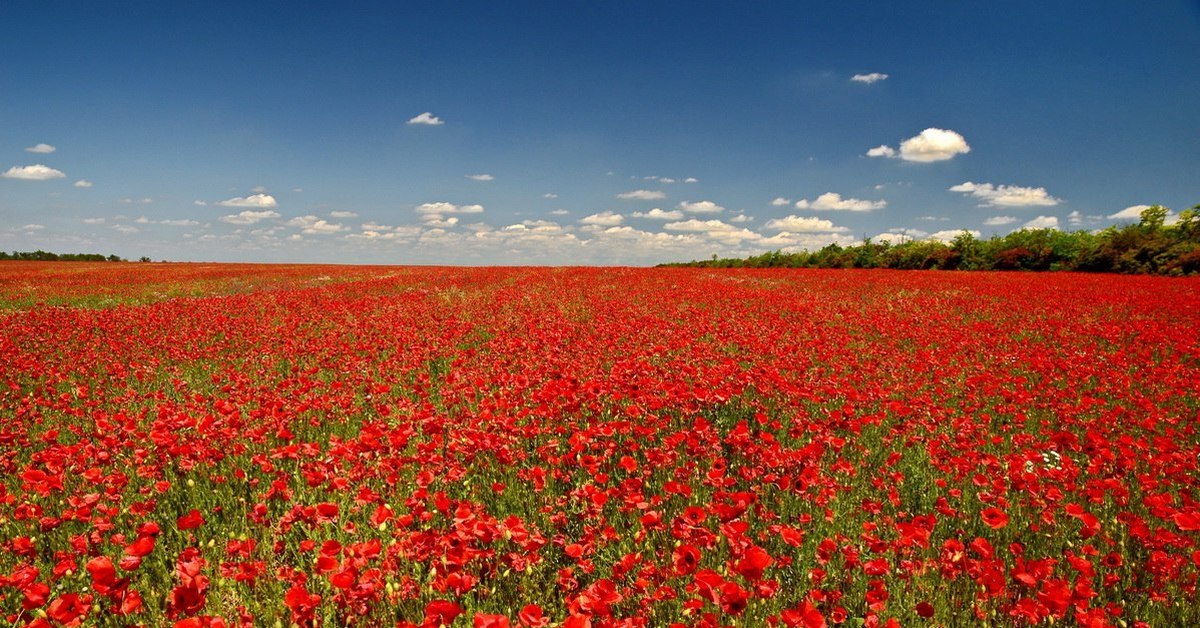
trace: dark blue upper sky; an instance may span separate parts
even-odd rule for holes
[[[585,3],[465,2],[417,6],[291,2],[245,6],[241,3],[20,3],[0,14],[0,248],[97,251],[155,258],[288,261],[491,263],[638,263],[818,246],[870,237],[946,237],[965,228],[986,236],[1028,226],[1093,229],[1136,215],[1138,205],[1161,203],[1177,211],[1200,202],[1200,9],[1197,2],[987,3]]]

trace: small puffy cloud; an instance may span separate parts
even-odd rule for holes
[[[838,211],[869,211],[886,207],[886,200],[872,201],[850,198],[843,199],[839,193],[828,192],[819,196],[813,202],[803,199],[795,203],[795,208],[804,209]]]
[[[430,217],[426,216],[423,223],[426,228],[438,228],[443,229],[456,226],[459,222],[459,218],[455,216],[445,217],[436,216]]]
[[[548,199],[557,199],[558,195],[555,193],[546,193],[542,195],[542,197]]]
[[[159,221],[159,224],[171,226],[180,226],[185,227],[196,226],[200,224],[198,221],[187,219],[166,219]]]
[[[628,200],[658,200],[666,198],[666,194],[663,191],[639,189],[631,191],[617,194],[617,199]]]
[[[587,216],[579,221],[581,224],[605,227],[610,227],[620,225],[624,219],[622,215],[609,211],[604,211]]]
[[[655,208],[647,212],[634,212],[631,217],[660,220],[681,220],[684,216],[683,211],[673,210],[665,211],[659,208]]]
[[[920,216],[915,219],[925,221],[948,221],[949,219],[948,217],[940,216],[924,215],[926,216]]]
[[[555,233],[563,231],[563,227],[556,222],[543,220],[524,220],[521,224],[531,231],[539,233]]]
[[[36,231],[45,229],[45,226],[40,224],[27,224],[19,228],[20,230],[27,231]]]
[[[684,183],[698,183],[699,181],[700,180],[694,177],[688,177],[683,180]]]
[[[341,224],[331,223],[312,215],[308,215],[291,219],[285,224],[288,226],[301,228],[303,234],[313,235],[320,234],[331,234],[349,230],[349,228]]]
[[[276,200],[273,196],[266,194],[260,193],[244,197],[237,197],[218,202],[218,205],[228,207],[272,208],[279,206]]]
[[[140,231],[137,227],[126,225],[119,224],[117,225],[113,225],[112,229],[121,233],[129,234],[136,233]]]
[[[447,202],[435,202],[431,203],[425,203],[416,207],[413,211],[422,216],[422,221],[435,221],[441,219],[443,215],[452,214],[474,214],[483,213],[484,209],[482,205],[475,204],[469,205],[457,205]]]
[[[83,219],[83,223],[92,225],[99,224],[103,224],[107,220],[101,216],[96,218],[89,218]]]
[[[75,182],[72,186],[79,188],[88,188],[93,187],[93,183],[87,180],[82,179]]]
[[[560,216],[567,215],[570,213],[568,210],[559,208],[561,209],[556,209],[549,212],[553,215]]]
[[[738,229],[734,226],[715,219],[704,221],[695,218],[684,221],[669,223],[663,226],[666,229],[672,231],[706,233],[720,231],[734,231]]]
[[[970,148],[963,136],[955,131],[935,128],[927,128],[916,136],[904,140],[897,151],[886,145],[882,145],[868,151],[867,155],[871,157],[899,158],[906,161],[925,163],[948,160],[960,154],[970,153]]]
[[[25,180],[47,180],[63,178],[66,176],[63,172],[41,164],[19,167],[12,167],[0,175],[5,178]]]
[[[887,79],[890,75],[883,73],[874,72],[866,74],[856,74],[849,79],[854,82],[858,82],[866,84],[872,84]]]
[[[330,216],[334,218],[351,218],[359,216],[356,212],[350,211],[335,210],[330,212]]]
[[[1051,216],[1039,216],[1026,222],[1023,226],[1028,229],[1050,229],[1057,228],[1059,224],[1057,217]]]
[[[466,178],[472,179],[472,180],[485,182],[492,181],[496,178],[493,175],[484,173],[474,174],[466,175]]]
[[[201,200],[196,200],[192,203],[194,203],[194,205],[204,207],[202,206],[206,206],[209,204],[205,201]]]
[[[686,201],[680,202],[677,208],[686,212],[706,214],[717,213],[723,212],[725,208],[711,201],[704,200],[694,202]]]
[[[245,210],[237,214],[223,216],[218,219],[224,222],[239,225],[248,225],[255,224],[264,220],[274,218],[278,218],[281,216],[278,212],[271,210]]]
[[[48,154],[56,151],[56,147],[45,143],[40,143],[33,146],[25,148],[26,152],[41,154]]]
[[[716,219],[708,220],[699,220],[694,218],[684,221],[664,224],[664,229],[678,232],[702,234],[709,238],[726,243],[735,243],[747,240],[755,240],[762,239],[761,235],[744,228],[740,228]]]
[[[789,199],[782,197],[777,197],[772,200],[770,204],[777,207],[790,205],[791,201]]]
[[[145,216],[141,216],[134,220],[135,223],[140,224],[149,224],[154,222]]]
[[[744,214],[739,214],[729,219],[730,222],[737,223],[741,223],[750,222],[754,220],[751,216]]]
[[[945,243],[949,243],[964,233],[968,233],[975,238],[981,237],[981,232],[976,230],[957,229],[959,230],[944,230],[935,232],[929,235],[927,239],[937,240]]]
[[[1143,204],[1130,206],[1107,217],[1111,219],[1124,220],[1140,220],[1142,211],[1150,208],[1152,206]]]
[[[831,221],[814,217],[799,217],[792,214],[786,217],[771,220],[766,223],[765,228],[793,233],[828,233],[847,232],[847,228],[835,225]]]
[[[444,124],[444,122],[439,118],[435,116],[430,112],[424,112],[406,121],[408,125],[426,125],[435,126]]]
[[[981,200],[980,206],[998,206],[1011,207],[1034,206],[1053,206],[1061,203],[1060,199],[1050,196],[1045,188],[1004,185],[995,186],[989,183],[977,184],[969,181],[950,187],[949,191],[964,193]]]
[[[986,226],[1002,226],[1012,224],[1018,221],[1017,217],[1009,216],[994,216],[987,219],[982,223]]]
[[[906,161],[923,162],[932,162],[948,160],[959,154],[969,153],[970,148],[963,136],[954,131],[935,128],[927,128],[918,135],[905,140],[900,144],[899,153],[900,158]]]

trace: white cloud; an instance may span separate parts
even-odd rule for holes
[[[56,151],[56,147],[45,143],[40,143],[33,146],[25,148],[26,152],[42,154],[48,154]]]
[[[977,184],[969,181],[952,187],[948,191],[965,193],[981,200],[980,206],[1000,206],[1011,207],[1034,206],[1053,206],[1059,204],[1060,200],[1049,195],[1045,188],[1004,185],[995,186],[989,183]]]
[[[134,220],[135,223],[140,224],[149,224],[153,222],[145,216],[141,216]]]
[[[788,199],[783,197],[777,197],[769,203],[773,206],[787,206],[792,202]]]
[[[956,229],[958,230],[944,230],[933,233],[929,235],[928,239],[937,240],[948,244],[963,233],[966,232],[976,238],[981,237],[981,232],[977,230]]]
[[[890,75],[883,73],[874,72],[867,74],[856,74],[849,80],[856,82],[860,82],[866,84],[870,84],[887,79]]]
[[[246,225],[255,224],[264,220],[272,218],[278,218],[281,216],[278,212],[271,210],[262,210],[258,211],[252,210],[245,210],[237,214],[223,216],[218,219],[224,222],[239,225]]]
[[[732,223],[741,223],[750,222],[754,220],[754,218],[748,215],[744,214],[739,214],[729,219]]]
[[[546,193],[542,195],[542,197],[548,199],[557,199],[558,195],[555,193]]]
[[[907,139],[901,142],[898,152],[887,145],[883,145],[869,150],[866,154],[871,157],[885,157],[890,158],[897,157],[903,160],[924,163],[948,160],[959,154],[964,154],[970,152],[970,148],[963,136],[954,131],[935,128],[927,128],[918,135]]]
[[[484,173],[479,174],[474,174],[466,175],[466,179],[467,178],[477,181],[492,181],[496,178],[493,175]]]
[[[424,112],[406,121],[408,125],[430,125],[435,126],[444,124],[444,122],[439,118],[435,116],[430,112]]]
[[[678,209],[688,212],[706,214],[723,212],[725,208],[711,201],[704,200],[695,202],[684,201],[678,204]]]
[[[38,164],[20,167],[12,167],[0,176],[7,178],[25,180],[46,180],[62,178],[66,176],[63,172],[47,166]]]
[[[640,189],[617,194],[617,199],[628,200],[657,200],[666,198],[666,194],[662,191]]]
[[[694,177],[688,177],[683,180],[684,183],[698,183],[699,181],[700,180]]]
[[[723,231],[736,231],[737,227],[715,219],[704,221],[695,218],[684,221],[664,224],[664,229],[683,232],[709,233]]]
[[[702,234],[710,238],[727,243],[735,243],[747,240],[754,240],[761,239],[761,235],[744,228],[740,228],[716,219],[703,221],[694,218],[684,221],[664,224],[664,230]]]
[[[202,206],[206,206],[209,204],[205,201],[201,200],[195,200],[193,205],[204,207]]]
[[[422,216],[422,220],[426,222],[440,220],[444,215],[451,214],[476,214],[484,212],[484,207],[478,204],[466,205],[457,205],[447,202],[435,202],[431,203],[425,203],[416,207],[413,211]]]
[[[350,211],[335,210],[330,212],[330,216],[334,218],[348,218],[357,217],[358,215],[356,212]]]
[[[89,181],[81,179],[75,182],[72,186],[79,188],[88,188],[93,187],[93,183]]]
[[[949,219],[948,217],[927,215],[917,217],[917,220],[928,221],[948,221]]]
[[[1023,226],[1028,229],[1046,229],[1057,228],[1059,224],[1057,217],[1051,216],[1039,216],[1026,222]]]
[[[259,193],[251,195],[245,198],[237,197],[218,202],[218,205],[228,207],[245,207],[268,208],[274,208],[278,206],[276,199],[271,195]]]
[[[106,219],[102,217],[96,218],[87,218],[82,220],[86,224],[100,224],[105,223]]]
[[[128,225],[122,225],[118,224],[111,227],[118,232],[127,234],[138,233],[140,230],[136,227]]]
[[[579,221],[581,224],[606,227],[616,226],[621,224],[624,219],[622,215],[609,211],[604,211],[587,216]]]
[[[1015,223],[1019,220],[1015,217],[1009,216],[995,216],[987,219],[982,223],[986,226],[1002,226]]]
[[[45,226],[40,224],[27,224],[19,228],[20,230],[29,231],[36,231],[45,229]]]
[[[551,211],[550,214],[558,216],[567,215],[570,213],[568,210],[559,208],[561,209],[556,209]]]
[[[935,128],[927,128],[918,135],[903,141],[900,145],[899,152],[900,158],[907,161],[924,162],[932,162],[948,160],[959,154],[969,153],[970,148],[963,136],[954,131]]]
[[[684,216],[683,211],[673,210],[665,211],[659,208],[655,208],[647,212],[634,212],[631,217],[661,220],[681,220]]]
[[[453,227],[458,224],[460,218],[453,216],[447,217],[443,217],[439,215],[424,216],[423,222],[424,226],[430,228],[448,228]]]
[[[267,189],[263,186],[259,185],[254,187],[249,191],[256,193],[263,193],[267,192]]]
[[[301,228],[303,234],[313,235],[320,234],[331,234],[349,230],[349,228],[341,224],[331,223],[312,215],[307,215],[290,219],[286,224],[288,226]]]
[[[812,202],[805,199],[796,202],[795,207],[801,209],[840,211],[869,211],[886,207],[886,200],[872,201],[850,198],[843,199],[839,193],[828,192],[819,196]]]
[[[178,219],[174,220],[163,220],[159,221],[159,224],[173,226],[196,226],[200,224],[199,222],[193,220],[187,219]]]
[[[771,220],[766,223],[765,228],[794,233],[828,233],[847,232],[847,228],[835,225],[831,221],[814,217],[800,217],[793,215]]]
[[[1142,211],[1150,208],[1152,206],[1143,204],[1130,206],[1107,217],[1111,219],[1124,220],[1140,220]]]
[[[524,220],[521,224],[534,232],[545,233],[556,233],[564,230],[562,226],[555,222],[542,220]]]

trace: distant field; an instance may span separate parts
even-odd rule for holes
[[[618,626],[1034,625],[1200,625],[1200,394],[1200,279],[1043,273],[583,268],[467,268],[12,262],[0,266],[0,614],[9,625]]]

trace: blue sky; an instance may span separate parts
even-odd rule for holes
[[[1178,211],[1200,202],[1200,2],[696,3],[476,2],[339,6],[335,3],[55,3],[22,3],[5,8],[0,28],[0,229],[0,249],[98,252],[176,260],[485,264],[637,264],[807,248],[871,238],[947,237],[964,228],[986,236],[1028,226],[1092,229],[1122,221],[1141,205],[1162,204]]]

